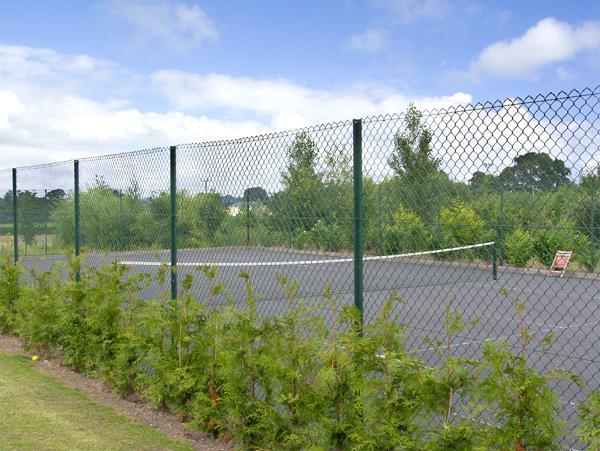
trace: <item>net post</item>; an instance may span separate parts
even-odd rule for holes
[[[381,197],[381,187],[382,181],[378,185],[377,195],[378,225],[378,255],[383,255],[383,245],[382,220]]]
[[[441,193],[439,176],[436,181],[436,233],[435,231],[436,237],[437,247],[440,248],[442,247],[441,232]]]
[[[496,242],[494,241],[492,245],[492,272],[493,280],[497,280],[497,251]]]
[[[75,228],[74,245],[75,257],[80,257],[80,195],[79,164],[79,160],[74,160],[74,224]],[[76,273],[76,281],[79,282],[80,280],[80,263],[78,263]]]
[[[48,223],[49,215],[48,194],[48,190],[44,188],[44,198],[45,210],[44,217],[45,215],[44,233],[45,255],[46,257],[48,254]]]
[[[250,195],[249,188],[245,190],[246,210],[246,246],[250,246]]]
[[[19,260],[18,241],[18,205],[17,182],[17,169],[13,167],[12,172],[12,177],[13,211],[13,256],[15,265]]]
[[[498,238],[499,256],[500,264],[504,264],[504,257],[503,253],[504,245],[504,189],[500,187],[500,194],[499,217]]]
[[[177,244],[176,240],[177,236],[176,229],[177,224],[176,201],[177,194],[176,169],[176,146],[170,146],[169,151],[170,179],[170,279],[171,299],[177,299]]]
[[[596,184],[594,183],[592,187],[591,197],[590,220],[590,267],[589,272],[594,273],[596,266],[596,231],[595,233],[596,226],[595,222],[596,210]]]
[[[363,297],[363,224],[362,218],[363,208],[362,166],[362,119],[353,119],[353,195],[354,217],[354,300],[355,307],[360,311],[360,325],[361,331],[364,322]]]

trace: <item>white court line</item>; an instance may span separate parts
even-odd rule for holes
[[[314,260],[277,261],[257,262],[178,262],[176,266],[193,267],[209,266],[226,267],[245,267],[268,266],[278,266],[282,265],[291,266],[338,263],[347,263],[355,261],[352,257],[345,258]],[[403,254],[398,254],[383,256],[368,256],[363,258],[363,261],[381,260],[396,259],[406,257],[412,257],[426,255],[432,255],[449,252],[491,246],[494,242],[482,243],[464,246],[427,251],[416,252]],[[120,264],[130,266],[170,266],[165,262],[139,261],[119,261]]]
[[[450,345],[451,348],[461,346],[465,346],[474,344],[478,344],[490,341],[503,340],[511,338],[519,337],[521,334],[514,334],[492,338],[487,338],[482,340],[478,340],[466,341]],[[535,334],[549,332],[559,329],[559,330],[563,330],[573,328],[589,326],[594,326],[600,324],[600,322],[587,322],[589,323],[574,324],[567,326],[558,326],[550,328],[544,329],[537,331],[531,333]],[[415,353],[436,350],[440,347],[429,347],[411,351],[411,353]],[[447,346],[445,345],[440,348],[447,348]]]

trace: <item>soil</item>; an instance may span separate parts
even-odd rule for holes
[[[134,397],[127,399],[121,398],[102,382],[87,377],[74,371],[63,365],[59,358],[43,357],[35,363],[38,371],[56,378],[68,386],[84,393],[98,403],[109,406],[126,417],[152,427],[170,437],[189,444],[196,450],[217,451],[224,451],[234,449],[228,444],[218,442],[203,433],[189,430],[184,427],[176,415],[154,409],[148,404]],[[0,334],[0,351],[11,354],[34,355],[26,352],[18,339]]]

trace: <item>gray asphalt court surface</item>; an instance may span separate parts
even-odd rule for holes
[[[499,267],[497,280],[493,280],[491,259],[455,262],[450,259],[416,256],[384,260],[372,259],[364,262],[364,311],[366,323],[373,320],[391,294],[395,293],[405,301],[394,309],[406,327],[407,347],[431,365],[439,362],[438,351],[427,340],[446,340],[443,330],[445,306],[451,301],[451,311],[462,313],[464,321],[479,318],[479,323],[454,337],[451,350],[458,356],[478,357],[485,340],[506,340],[515,350],[519,350],[519,323],[515,310],[516,300],[525,304],[525,322],[531,334],[538,340],[553,332],[557,339],[548,351],[535,342],[527,345],[527,354],[531,364],[545,373],[553,368],[561,367],[580,375],[587,385],[582,389],[570,382],[555,383],[563,405],[561,415],[571,426],[575,418],[578,402],[584,400],[589,391],[600,387],[600,279],[597,275],[568,273],[561,278],[546,271]],[[206,278],[198,271],[197,266],[211,264],[217,267],[217,280],[222,281],[233,302],[243,306],[245,298],[244,282],[239,276],[240,271],[247,272],[259,297],[258,310],[261,315],[270,316],[285,312],[287,303],[276,278],[277,273],[299,282],[301,298],[328,316],[322,293],[328,285],[340,303],[354,303],[352,256],[322,254],[292,250],[250,247],[227,248],[178,249],[178,276],[180,284],[186,274],[194,274],[192,292],[201,300],[206,298],[208,285]],[[89,253],[84,256],[85,265],[98,266],[114,261],[125,262],[131,274],[142,273],[157,275],[161,264],[169,261],[169,251],[134,251],[136,252]],[[48,269],[54,261],[65,259],[54,257],[23,257],[21,263],[26,267],[41,271]],[[162,284],[155,281],[144,286],[143,297],[150,298],[169,296],[169,279]],[[226,303],[225,297],[220,297],[215,303]]]

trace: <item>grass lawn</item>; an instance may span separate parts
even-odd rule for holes
[[[65,386],[55,379],[37,372],[29,357],[0,353],[0,449],[83,449],[112,450],[125,449],[129,450],[190,449],[188,446],[171,439],[150,427],[132,421],[120,415],[111,408],[98,404],[80,392]]]

